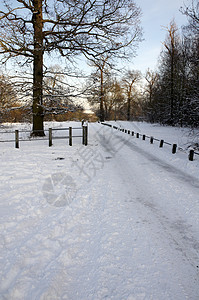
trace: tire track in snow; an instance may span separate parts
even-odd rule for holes
[[[154,164],[155,164],[161,168],[165,171],[169,173],[172,177],[181,181],[184,183],[191,185],[196,188],[199,188],[199,180],[195,177],[190,175],[175,167],[168,163],[168,164],[164,161],[160,159],[156,156],[144,150],[138,146],[134,143],[133,143],[132,139],[125,139],[123,136],[119,135],[120,136],[117,135],[118,140],[123,141],[124,145],[128,146],[129,149],[133,152],[139,153],[141,155],[145,158],[147,159]]]
[[[166,231],[168,228],[173,232],[168,234],[173,238],[173,240],[179,247],[179,249],[183,249],[187,243],[192,247],[193,251],[192,255],[187,255],[186,252],[189,251],[189,247],[187,247],[182,251],[185,257],[190,261],[193,266],[199,265],[199,258],[198,254],[199,250],[199,240],[195,238],[193,233],[191,233],[191,225],[188,229],[188,232],[186,232],[186,222],[181,222],[181,226],[178,226],[179,220],[176,225],[167,218],[155,204],[147,200],[143,200],[145,196],[144,192],[140,198],[139,197],[139,202],[150,210],[155,215]],[[169,176],[174,177],[178,179],[181,185],[182,180],[183,184],[192,185],[195,196],[196,201],[197,199],[199,185],[199,181],[195,177],[191,176],[176,168],[166,163],[155,156],[147,152],[140,148],[129,140],[124,138],[120,134],[117,138],[123,141],[125,146],[127,146],[133,152],[144,157],[145,159],[149,160],[151,169],[154,168],[154,163],[157,168],[156,172],[158,175],[158,169],[160,168],[169,173]],[[127,187],[131,183],[132,179],[128,183],[129,174],[132,174],[133,167],[130,168],[131,160],[125,160],[121,153],[117,153],[117,162],[118,168],[123,175],[122,178]],[[114,150],[111,146],[110,139],[107,141],[104,135],[102,141],[102,146],[109,152],[113,152]],[[179,237],[174,238],[172,234],[176,231],[180,234],[181,238],[179,242]],[[144,165],[143,174],[139,174],[139,179],[145,175],[144,172],[147,165],[145,162]],[[170,184],[170,188],[174,188],[173,192],[175,193],[176,185],[180,185],[175,181],[172,187]],[[141,163],[138,156],[137,164],[142,167],[143,163],[139,164]],[[194,256],[196,261],[192,262],[189,258]],[[138,182],[136,181],[133,186],[136,189],[138,185]],[[137,193],[139,193],[142,189],[141,184]],[[161,184],[161,178],[157,176],[156,180],[159,180]],[[153,195],[150,196],[153,197]]]
[[[194,227],[187,222],[186,211],[183,215],[180,209],[173,214],[169,214],[169,209],[164,210],[160,203],[168,200],[168,197],[176,193],[186,202],[186,196],[183,195],[183,191],[186,191],[186,187],[191,187],[193,192],[189,200],[193,202],[193,206],[198,211],[198,203],[197,199],[199,183],[197,179],[166,163],[155,156],[143,150],[129,139],[125,139],[119,132],[113,135],[119,141],[123,140],[124,146],[120,152],[116,154],[114,162],[115,172],[118,172],[123,185],[127,187],[128,202],[134,205],[134,207],[147,216],[148,224],[151,228],[157,227],[159,229],[157,233],[163,244],[168,243],[170,249],[174,254],[176,261],[171,269],[177,278],[185,298],[196,299],[191,295],[195,295],[199,292],[197,287],[199,283],[198,279],[199,251],[198,228]],[[111,139],[106,137],[106,130],[102,133],[98,133],[101,145],[109,154],[114,153],[114,147],[111,143]],[[192,275],[192,280],[191,287],[187,288],[187,282],[188,278],[185,280],[180,272],[176,272],[174,266],[179,266],[186,276],[186,271]],[[168,183],[169,185],[167,188],[169,196],[164,197],[164,193],[161,193],[161,187],[163,187]],[[159,196],[157,198],[151,191],[153,187],[156,188],[160,184]],[[159,175],[160,171],[167,175],[162,180]],[[139,174],[134,174],[133,170],[139,171]],[[131,159],[126,159],[129,155],[131,152]],[[194,218],[197,224],[197,213]],[[139,183],[139,178],[143,178],[147,176],[145,180],[141,179]],[[156,181],[153,185],[152,178]],[[171,203],[166,203],[169,205],[172,207]],[[150,178],[151,173],[154,176]],[[150,174],[149,170],[153,170]],[[150,184],[146,182],[149,180]]]

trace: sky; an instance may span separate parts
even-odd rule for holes
[[[181,6],[184,6],[184,4],[190,4],[191,0],[135,0],[136,4],[141,8],[142,12],[141,23],[143,28],[144,34],[144,41],[140,43],[137,53],[137,57],[133,59],[132,68],[140,70],[144,73],[148,68],[155,70],[160,52],[162,47],[162,42],[164,42],[166,35],[166,29],[162,27],[167,27],[173,18],[179,28],[187,23],[187,18],[179,10]]]

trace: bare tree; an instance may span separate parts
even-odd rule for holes
[[[115,74],[110,71],[106,70],[103,74],[103,113],[104,119],[108,120],[112,119],[116,119],[117,116],[123,116],[123,109],[125,105],[125,97],[123,88],[121,82],[115,78]],[[92,108],[96,113],[100,120],[102,116],[101,109],[101,104],[99,108],[99,99],[101,92],[101,73],[98,69],[97,72],[93,73],[89,79],[86,85],[90,87],[87,98]]]
[[[190,6],[187,6],[181,7],[180,11],[185,15],[187,16],[189,22],[188,29],[189,29],[195,34],[199,35],[199,2],[196,0],[192,0],[192,2]]]
[[[167,36],[163,44],[164,46],[160,55],[159,66],[157,73],[156,83],[154,85],[155,74],[151,72],[146,74],[145,80],[147,80],[144,109],[148,120],[165,124],[196,127],[199,127],[199,71],[198,67],[199,57],[199,4],[197,0],[193,0],[189,6],[184,5],[181,9],[181,12],[187,16],[188,24],[182,28],[183,35],[181,35],[173,19],[166,29]]]
[[[53,118],[55,115],[64,114],[69,111],[73,111],[80,108],[80,104],[75,103],[74,98],[77,98],[83,93],[81,88],[78,90],[74,84],[67,82],[67,77],[68,73],[65,72],[60,65],[56,64],[51,66],[45,70],[44,74],[43,87],[43,100],[45,116],[50,114]]]
[[[5,109],[12,106],[13,101],[16,102],[16,93],[13,88],[11,83],[7,77],[3,75],[0,75],[0,107],[1,109]]]
[[[133,100],[133,88],[136,83],[141,79],[141,72],[137,70],[127,70],[123,77],[123,83],[125,91],[127,98],[127,120],[130,120],[131,118],[131,103]]]
[[[7,121],[7,116],[11,110],[15,110],[13,109],[19,107],[18,98],[17,100],[16,92],[10,80],[7,76],[3,75],[0,75],[0,122],[4,121],[3,120]]]
[[[105,56],[101,56],[100,58],[90,59],[89,58],[88,64],[96,69],[95,73],[92,74],[93,80],[94,78],[94,83],[99,82],[99,89],[95,95],[98,95],[99,99],[100,106],[99,111],[99,118],[101,122],[103,122],[105,118],[105,104],[106,106],[105,99],[105,78],[109,77],[110,73],[109,56],[107,55]]]
[[[123,119],[124,115],[123,112],[123,108],[125,105],[125,96],[122,84],[122,82],[116,79],[114,79],[111,88],[112,109],[113,111],[114,109],[114,120],[116,121],[117,118]],[[112,113],[113,115],[113,112]]]
[[[169,83],[170,97],[170,123],[173,124],[174,120],[174,104],[175,98],[174,93],[174,85],[175,81],[176,69],[177,62],[179,49],[178,44],[179,46],[179,40],[178,29],[176,23],[173,21],[171,21],[170,26],[166,28],[167,32],[167,37],[164,43],[162,44],[165,46],[166,50],[166,54],[168,58],[167,63],[169,67],[170,71],[169,77],[170,85]]]
[[[152,101],[154,88],[158,78],[158,76],[157,72],[151,71],[153,70],[148,69],[146,72],[145,79],[147,83],[145,87],[145,91],[147,94],[147,98],[150,104]]]
[[[181,12],[187,16],[188,21],[188,25],[183,27],[184,41],[184,51],[186,63],[186,88],[184,92],[186,99],[186,105],[185,109],[186,123],[194,127],[199,127],[199,66],[199,7],[199,1],[193,0],[190,6],[184,6],[184,8],[181,8]]]
[[[22,58],[22,63],[33,63],[33,135],[44,135],[43,126],[43,120],[44,116],[43,107],[43,68],[44,54],[55,52],[64,57],[69,61],[74,59],[76,55],[82,54],[88,58],[95,58],[108,53],[111,55],[123,58],[127,56],[133,48],[134,49],[141,37],[140,20],[140,10],[136,5],[133,0],[86,0],[82,1],[64,0],[16,0],[17,6],[12,7],[5,2],[5,7],[4,11],[0,11],[0,19],[1,23],[0,30],[0,54],[3,55],[2,62],[6,62],[9,58]]]

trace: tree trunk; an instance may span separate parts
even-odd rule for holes
[[[174,47],[172,44],[171,60],[171,87],[170,102],[170,122],[172,126],[174,122],[173,116],[173,112],[174,100]]]
[[[104,90],[103,83],[104,85],[103,80],[103,69],[100,69],[101,74],[100,89],[100,121],[103,122],[105,117],[104,112]]]
[[[175,46],[175,33],[176,31],[174,25],[172,26],[171,24],[170,32],[171,48],[170,52],[171,60],[171,74],[170,93],[170,125],[173,125],[174,123],[174,75],[175,77],[174,70],[175,58],[175,51],[176,53]]]
[[[133,80],[130,85],[129,87],[128,94],[127,109],[127,121],[130,121],[131,117],[131,105],[132,91],[132,86],[135,80]]]
[[[127,107],[127,121],[130,121],[130,114],[131,104],[131,100],[132,99],[128,98]]]
[[[33,17],[34,39],[34,50],[33,73],[33,130],[32,135],[37,136],[44,136],[43,120],[44,116],[43,112],[43,108],[42,104],[43,104],[42,98],[43,94],[42,90],[43,80],[43,30],[42,7],[42,0],[34,0],[33,2],[34,8]]]

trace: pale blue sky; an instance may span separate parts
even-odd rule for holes
[[[180,7],[185,5],[182,3],[190,4],[192,0],[135,0],[137,5],[141,7],[142,11],[142,16],[141,20],[144,31],[144,39],[146,40],[141,43],[137,52],[138,56],[135,58],[133,60],[132,68],[140,70],[144,73],[148,67],[153,70],[155,69],[162,46],[162,42],[165,40],[166,34],[166,30],[162,27],[167,27],[173,18],[179,28],[187,23],[187,18],[179,11]]]

